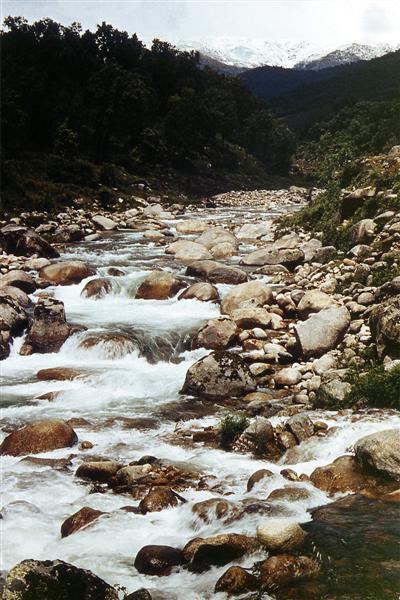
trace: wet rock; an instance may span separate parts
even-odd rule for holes
[[[304,531],[298,523],[288,518],[269,518],[262,521],[257,527],[257,538],[264,547],[273,552],[285,552],[293,549],[299,546],[304,542],[306,535]]]
[[[84,263],[80,261],[66,261],[62,262],[54,263],[40,269],[39,275],[43,279],[57,285],[71,285],[80,283],[84,279],[90,276],[94,275],[94,271]]]
[[[196,334],[192,342],[192,348],[198,348],[203,347],[207,349],[221,349],[226,348],[234,342],[237,336],[239,330],[235,322],[228,318],[216,318],[208,321]]]
[[[224,259],[233,256],[237,255],[236,245],[228,242],[222,242],[212,247],[210,251],[213,258],[216,259]]]
[[[196,572],[202,572],[208,569],[212,566],[222,566],[249,553],[256,551],[259,547],[258,541],[254,538],[239,534],[233,533],[227,533],[204,538],[195,538],[187,543],[183,550],[183,554],[188,564],[189,570]]]
[[[3,227],[0,231],[0,246],[8,253],[20,256],[31,256],[35,254],[41,257],[48,258],[57,258],[59,255],[57,251],[38,234],[34,230],[14,224],[10,224]]]
[[[170,507],[178,506],[179,502],[184,500],[170,488],[163,486],[157,486],[150,490],[147,494],[141,501],[139,504],[140,511],[144,514],[148,512],[155,512],[163,510]]]
[[[196,239],[196,242],[204,246],[209,250],[219,244],[227,242],[231,244],[236,247],[238,242],[235,236],[230,232],[226,230],[221,227],[215,227],[213,228],[209,228]]]
[[[116,475],[116,481],[119,485],[131,487],[135,485],[149,473],[151,472],[152,468],[150,464],[145,464],[141,465],[130,465],[119,469]]]
[[[77,328],[67,323],[65,314],[64,303],[53,298],[40,298],[35,306],[33,314],[33,319],[30,325],[20,353],[25,353],[29,346],[29,353],[43,353],[58,352],[64,343],[71,335],[77,331]]]
[[[135,298],[140,299],[164,300],[175,296],[187,284],[170,273],[165,271],[153,271],[142,281],[136,293]]]
[[[283,450],[285,451],[297,445],[297,440],[296,438],[291,432],[287,431],[279,431],[281,432],[277,432],[276,439],[277,437],[278,446]]]
[[[205,282],[199,282],[190,286],[180,294],[178,298],[179,300],[188,299],[196,299],[200,301],[215,301],[219,299],[219,294],[217,288],[213,285],[209,283]]]
[[[78,477],[99,483],[106,483],[110,482],[112,478],[122,467],[122,465],[115,461],[111,460],[109,461],[97,461],[82,463],[78,468],[75,474]]]
[[[280,249],[276,250],[268,247],[266,248],[262,248],[248,254],[241,260],[241,264],[249,266],[280,265],[286,266],[289,270],[293,269],[304,261],[305,256],[303,251],[299,249]]]
[[[266,309],[262,308],[255,308],[251,307],[249,308],[240,308],[232,311],[231,316],[232,318],[240,328],[245,329],[259,327],[266,327],[270,325],[271,321],[271,315]]]
[[[3,600],[79,600],[114,600],[118,600],[118,592],[108,584],[90,571],[79,568],[60,560],[50,561],[41,561],[27,559],[18,564],[9,571],[3,593]]]
[[[83,374],[79,371],[71,368],[55,367],[53,368],[43,369],[39,370],[37,374],[37,378],[42,381],[58,380],[59,381],[72,380],[78,378]]]
[[[189,277],[190,276],[203,278],[212,283],[222,283],[235,285],[243,283],[247,281],[247,274],[242,270],[236,267],[228,266],[212,260],[200,260],[190,263],[187,268],[186,273]]]
[[[261,563],[260,568],[260,578],[262,589],[266,590],[275,591],[283,588],[302,580],[316,577],[320,571],[320,565],[314,560],[304,556],[296,556],[285,554],[281,554],[269,558]]]
[[[259,469],[259,470],[252,474],[248,480],[247,485],[247,492],[250,492],[254,487],[257,484],[264,479],[268,478],[272,476],[273,476],[273,472],[267,469]]]
[[[294,368],[289,367],[280,370],[274,374],[275,385],[280,387],[283,386],[293,386],[299,383],[302,378],[301,374],[298,370]]]
[[[50,451],[55,449],[74,446],[77,442],[78,438],[74,430],[65,421],[53,419],[49,419],[32,423],[14,431],[5,438],[0,447],[0,454],[5,454],[14,456],[18,456],[26,454],[33,454]]]
[[[138,342],[127,334],[119,332],[100,332],[98,333],[88,334],[79,342],[79,347],[88,350],[97,347],[101,355],[108,359],[121,358],[138,350]]]
[[[131,593],[126,596],[124,600],[152,600],[152,596],[148,590],[144,588],[141,588]]]
[[[14,269],[5,274],[0,277],[0,287],[8,286],[17,288],[21,290],[27,294],[33,293],[36,289],[36,285],[31,275],[22,270],[18,269]]]
[[[363,471],[358,462],[353,456],[341,456],[331,463],[325,466],[316,468],[309,477],[315,486],[331,495],[341,492],[356,492],[375,485],[376,481],[373,477],[369,476]]]
[[[201,359],[189,368],[181,393],[196,396],[203,396],[214,399],[232,396],[240,396],[255,389],[256,385],[255,381],[249,370],[247,364],[239,357],[227,352],[215,352]]]
[[[273,298],[271,289],[259,281],[252,281],[238,285],[227,293],[223,299],[221,305],[221,312],[225,314],[232,314],[236,309],[262,307],[271,303]]]
[[[135,568],[142,574],[148,575],[165,576],[170,574],[172,568],[183,564],[185,560],[182,550],[168,546],[158,545],[148,545],[141,548],[137,554],[134,563]]]
[[[322,310],[337,306],[337,302],[333,298],[327,294],[319,290],[310,290],[305,292],[297,307],[300,318],[304,320],[308,318],[311,314],[320,312]]]
[[[177,232],[184,234],[189,234],[202,233],[209,228],[208,224],[201,220],[185,220],[177,223],[176,228]]]
[[[100,299],[104,297],[112,291],[112,285],[110,280],[105,278],[98,278],[90,281],[85,285],[81,293],[82,298],[83,297],[96,299]]]
[[[231,502],[222,498],[211,498],[206,500],[195,503],[192,507],[192,512],[200,519],[207,524],[211,523],[216,519],[224,522],[231,519],[233,517],[238,514],[238,508]]]
[[[309,500],[311,494],[308,489],[295,486],[292,487],[288,486],[289,487],[274,489],[269,495],[267,499],[268,501],[285,502],[296,502],[304,500]]]
[[[98,229],[106,231],[110,231],[116,229],[118,224],[111,219],[102,215],[94,215],[92,218],[93,223],[97,226]]]
[[[289,418],[286,423],[286,427],[295,437],[298,443],[304,441],[310,437],[314,434],[314,427],[312,422],[308,416],[304,414],[297,414]]]
[[[294,332],[296,337],[296,351],[305,359],[312,357],[317,357],[336,347],[343,338],[350,324],[350,315],[348,311],[344,306],[339,308],[330,308],[314,314],[305,321],[297,323],[294,328]]]
[[[256,577],[240,566],[232,566],[217,580],[215,587],[215,593],[222,592],[229,595],[237,595],[256,590],[258,586],[258,581]]]
[[[98,519],[101,515],[106,514],[102,511],[96,510],[89,507],[84,507],[69,517],[62,523],[61,528],[61,537],[63,538],[68,536],[85,527],[94,521]]]
[[[372,309],[369,321],[372,337],[376,343],[379,356],[382,357],[387,354],[394,357],[400,357],[400,293]]]
[[[178,240],[170,244],[166,249],[166,254],[173,254],[176,259],[184,262],[189,261],[206,260],[212,258],[212,254],[202,245],[198,243],[192,241],[186,240]]]
[[[364,437],[358,440],[354,448],[356,458],[363,469],[400,482],[400,429],[387,429]]]

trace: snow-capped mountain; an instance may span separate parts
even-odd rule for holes
[[[248,69],[266,65],[290,68],[309,68],[317,70],[331,66],[375,58],[396,49],[386,44],[375,45],[357,44],[356,43],[338,47],[331,45],[321,46],[308,42],[293,43],[289,42],[273,42],[243,38],[234,38],[223,37],[219,38],[211,38],[203,42],[183,40],[177,41],[176,46],[182,50],[197,50],[203,55],[222,63],[243,69]]]

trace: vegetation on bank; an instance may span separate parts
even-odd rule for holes
[[[349,370],[347,378],[352,387],[350,392],[345,399],[345,404],[351,407],[356,406],[360,408],[367,407],[400,409],[400,365],[395,366],[389,370],[385,370],[384,366],[373,362],[367,370],[356,368]]]
[[[180,52],[167,43],[156,39],[148,50],[138,38],[104,23],[94,32],[83,31],[78,23],[65,27],[47,18],[31,24],[19,17],[7,17],[1,34],[2,52],[2,143],[3,199],[7,209],[16,205],[26,208],[50,207],[56,199],[63,201],[77,193],[113,193],[116,178],[152,177],[154,181],[159,174],[185,191],[185,185],[190,178],[205,179],[210,189],[216,183],[217,191],[222,191],[221,186],[235,182],[255,186],[272,174],[287,174],[295,147],[294,137],[286,125],[276,119],[264,102],[254,97],[241,79],[220,75],[209,68],[199,69],[199,53]]]

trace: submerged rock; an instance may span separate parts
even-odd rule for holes
[[[172,489],[165,486],[158,486],[151,489],[139,504],[139,508],[143,514],[160,511],[167,508],[177,506],[184,499],[172,490]]]
[[[224,565],[247,554],[254,552],[259,548],[259,544],[256,539],[248,536],[234,533],[227,533],[204,538],[196,538],[188,542],[184,548],[183,553],[185,560],[189,563],[188,567],[190,571],[199,572],[204,571],[215,565],[220,566]]]
[[[82,298],[83,297],[96,299],[100,299],[104,297],[112,291],[112,285],[110,280],[106,278],[97,278],[88,282],[83,289],[81,293]]]
[[[246,363],[239,356],[226,352],[215,352],[201,359],[189,368],[185,380],[181,393],[196,396],[202,396],[213,399],[233,396],[240,396],[255,389],[256,385],[255,381]]]
[[[260,564],[260,579],[262,589],[274,591],[281,589],[301,580],[312,578],[317,576],[320,572],[320,565],[314,560],[305,556],[295,556],[287,554],[282,554],[268,558]]]
[[[78,438],[74,430],[65,421],[53,419],[47,419],[33,423],[16,430],[7,436],[3,441],[0,447],[0,454],[6,454],[16,456],[45,452],[60,448],[73,446],[77,443]]]
[[[62,523],[61,528],[61,537],[63,538],[68,536],[85,527],[100,517],[101,515],[106,514],[102,511],[96,510],[89,507],[84,507],[69,517]]]

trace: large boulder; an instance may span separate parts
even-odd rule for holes
[[[243,329],[250,328],[263,328],[268,327],[271,323],[272,317],[270,313],[265,309],[260,307],[248,307],[246,308],[240,308],[232,311],[231,318],[236,322],[237,326]]]
[[[68,285],[77,284],[87,277],[94,275],[94,270],[81,261],[65,261],[51,264],[40,269],[39,275],[43,279],[57,285]]]
[[[20,256],[32,256],[34,253],[41,257],[48,258],[56,258],[60,256],[57,251],[37,233],[33,230],[26,227],[20,226],[14,224],[10,224],[3,227],[0,231],[0,246],[8,253]]]
[[[260,281],[252,281],[238,285],[227,293],[223,299],[221,305],[221,312],[230,315],[237,309],[246,308],[262,307],[271,303],[273,299],[272,290]]]
[[[352,246],[362,244],[367,244],[373,237],[377,227],[377,224],[371,219],[362,219],[362,220],[354,224],[350,232],[350,241]]]
[[[110,231],[116,229],[119,225],[111,219],[102,215],[95,215],[92,217],[92,221],[98,229],[106,231]]]
[[[400,481],[400,429],[388,429],[364,437],[357,441],[354,449],[356,458],[360,464],[366,471],[370,471],[386,477]]]
[[[61,347],[69,336],[78,330],[77,328],[68,324],[66,320],[64,307],[64,303],[53,298],[41,298],[35,306],[33,314],[33,319],[30,325],[21,350],[22,354],[42,353],[57,352]]]
[[[164,486],[156,486],[151,489],[141,501],[139,504],[139,508],[143,514],[150,512],[157,512],[170,507],[178,506],[179,502],[183,500],[181,496],[174,492],[171,488]]]
[[[315,289],[313,290],[309,290],[305,292],[298,305],[297,308],[300,318],[304,320],[308,318],[311,314],[320,312],[322,310],[337,306],[337,302],[329,295],[319,290]]]
[[[303,556],[295,556],[287,554],[280,554],[271,557],[261,563],[260,568],[260,579],[262,589],[276,592],[277,590],[291,585],[295,585],[298,581],[315,577],[320,573],[320,565],[316,560]]]
[[[234,595],[238,595],[258,589],[258,581],[256,577],[240,566],[232,566],[217,580],[215,587],[215,593],[222,592],[229,596]]]
[[[214,399],[222,398],[230,396],[241,396],[250,391],[254,391],[256,384],[254,379],[247,365],[239,356],[226,352],[215,352],[201,359],[189,368],[181,393],[196,396],[202,396]]]
[[[33,293],[36,289],[36,285],[32,276],[24,271],[19,269],[15,269],[8,272],[0,277],[0,287],[8,286],[17,288],[28,294]]]
[[[268,221],[264,222],[258,223],[246,223],[241,226],[236,233],[236,237],[240,240],[252,240],[257,239],[269,234],[271,231],[271,223]]]
[[[227,533],[204,538],[195,538],[187,543],[183,550],[183,554],[188,564],[189,571],[200,572],[207,570],[212,566],[222,566],[245,555],[256,551],[259,547],[258,541],[254,538],[239,534],[233,533]]]
[[[82,291],[81,296],[85,298],[100,299],[104,297],[112,291],[112,284],[110,280],[106,278],[97,278],[91,280],[87,282]]]
[[[167,271],[153,271],[141,282],[136,293],[135,298],[140,299],[145,299],[164,300],[175,296],[182,288],[186,286],[185,282],[177,278]]]
[[[187,240],[177,240],[168,246],[165,251],[168,254],[173,254],[177,260],[186,261],[202,260],[211,259],[212,255],[203,245],[196,242],[191,241]]]
[[[379,356],[389,355],[395,357],[400,357],[400,294],[390,298],[381,304],[378,305],[371,311],[369,323],[372,336],[376,343]]]
[[[192,348],[198,348],[202,347],[213,350],[226,348],[235,341],[239,330],[234,320],[227,318],[221,317],[219,318],[211,319],[197,332],[192,342]]]
[[[267,518],[260,523],[257,528],[257,538],[264,547],[273,552],[285,552],[299,546],[304,542],[306,535],[304,531],[297,522],[287,518]]]
[[[0,361],[8,357],[10,350],[10,344],[12,335],[16,335],[21,334],[28,323],[28,316],[26,310],[30,306],[31,302],[28,296],[21,289],[10,286],[6,286],[0,289]]]
[[[189,276],[200,277],[212,283],[239,284],[246,282],[248,277],[244,271],[236,267],[228,266],[212,260],[201,260],[189,264],[185,273]]]
[[[202,233],[209,228],[208,224],[201,220],[191,220],[187,219],[179,222],[176,227],[177,232],[184,234],[197,234]]]
[[[161,576],[169,575],[173,567],[181,565],[185,562],[184,556],[181,550],[169,546],[159,545],[148,545],[141,548],[137,554],[134,563],[134,565],[138,572],[143,574]]]
[[[0,455],[9,455],[16,456],[46,452],[60,448],[71,447],[77,443],[78,438],[74,430],[65,421],[53,419],[48,419],[35,422],[27,425],[10,433],[3,441],[0,447]]]
[[[190,299],[195,299],[201,301],[215,301],[219,299],[219,294],[217,288],[213,285],[207,282],[198,282],[193,284],[186,289],[180,294],[178,298],[179,300]]]
[[[292,269],[303,262],[305,257],[304,252],[298,248],[289,249],[291,248],[274,249],[270,247],[265,247],[250,253],[241,260],[241,264],[249,266],[279,265],[283,265],[289,269]]]
[[[337,458],[330,464],[317,468],[311,473],[310,478],[313,484],[318,488],[330,495],[347,492],[357,492],[373,486],[376,481],[373,477],[369,477],[360,466],[358,462],[353,456],[346,455]]]
[[[308,359],[312,357],[318,357],[332,349],[336,348],[343,338],[350,324],[351,319],[349,311],[344,307],[333,308],[323,310],[311,316],[305,321],[297,323],[294,328],[294,332],[296,337],[296,350],[304,359]]]
[[[90,571],[82,569],[60,560],[50,561],[51,560],[42,561],[29,559],[23,561],[15,566],[8,572],[2,596],[3,600],[118,600],[118,592],[108,584]]]
[[[61,528],[61,537],[63,538],[68,536],[85,527],[94,521],[98,519],[101,515],[106,514],[102,511],[96,510],[89,507],[84,507],[69,517],[62,523]]]
[[[196,242],[203,245],[209,250],[218,244],[226,242],[230,243],[235,246],[237,246],[237,240],[235,236],[230,232],[221,227],[214,227],[208,229],[199,236],[196,240]]]

